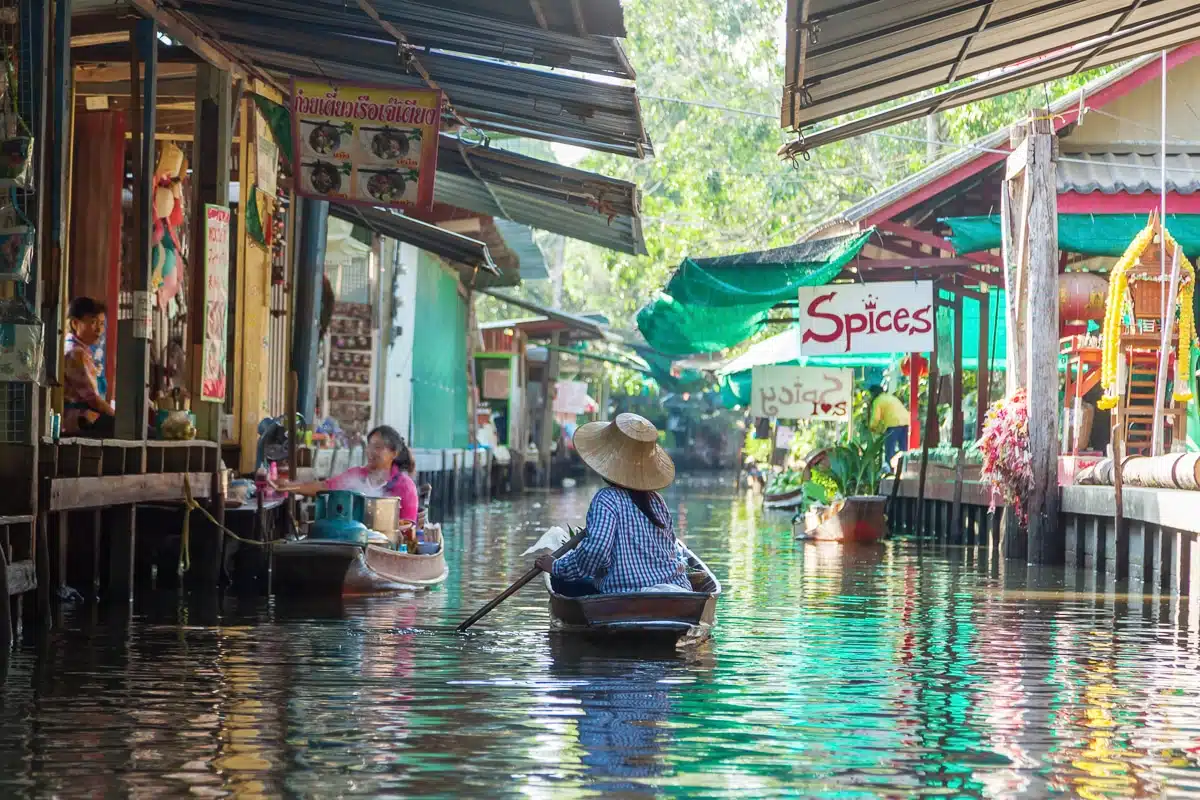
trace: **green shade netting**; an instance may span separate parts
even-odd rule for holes
[[[661,295],[638,312],[638,326],[646,341],[660,353],[680,356],[721,350],[746,340],[761,329],[771,308],[780,303],[796,301],[799,287],[825,285],[839,275],[846,264],[856,257],[873,232],[869,230],[863,233],[812,241],[777,249],[708,259],[685,259],[665,286]]]
[[[904,353],[830,355],[806,357],[800,355],[800,340],[798,328],[793,327],[781,333],[753,345],[742,355],[726,364],[719,372],[722,401],[729,407],[749,404],[751,397],[751,375],[754,366],[777,365],[846,368],[888,369]],[[989,349],[994,355],[990,360],[991,370],[1005,371],[1006,336],[1004,307],[1005,299],[1004,291],[992,290],[989,294]],[[979,365],[980,305],[978,301],[964,296],[963,311],[963,360],[965,370],[977,370]]]
[[[1058,237],[1060,250],[1084,255],[1120,257],[1147,223],[1147,214],[1058,214]],[[950,240],[959,254],[995,249],[1001,248],[1001,221],[998,213],[988,216],[954,217],[939,220],[949,226],[953,232]],[[1167,227],[1176,240],[1183,246],[1185,255],[1194,260],[1200,253],[1200,215],[1192,214],[1167,215]]]

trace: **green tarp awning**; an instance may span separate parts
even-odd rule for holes
[[[1120,257],[1136,236],[1147,225],[1147,214],[1058,214],[1058,237],[1060,250],[1084,255]],[[988,216],[954,217],[941,219],[953,232],[950,240],[958,254],[963,254],[1001,248],[1001,221],[998,213]],[[1167,215],[1167,228],[1183,247],[1186,256],[1194,260],[1200,253],[1200,215],[1193,214]]]
[[[740,343],[760,330],[771,308],[782,302],[796,301],[799,287],[826,284],[838,276],[846,264],[855,258],[873,232],[869,230],[863,233],[812,241],[776,249],[725,257],[684,260],[664,288],[661,295],[638,312],[638,327],[648,343],[663,354],[682,356],[721,350]]]

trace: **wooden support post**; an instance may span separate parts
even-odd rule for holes
[[[964,437],[963,390],[963,362],[964,358],[963,325],[963,315],[964,299],[961,293],[956,293],[952,308],[954,316],[952,333],[953,361],[955,369],[952,379],[951,418],[951,446],[959,448],[963,447]]]
[[[929,446],[937,426],[937,407],[939,379],[936,354],[930,360],[929,374],[927,394],[927,409],[925,426],[921,444],[921,457],[918,484],[918,530],[923,533],[926,528],[925,518],[927,513],[925,498],[928,463]]]
[[[136,505],[128,504],[108,508],[103,513],[104,525],[109,535],[109,570],[107,592],[107,597],[114,600],[128,602],[133,600],[136,541]]]
[[[192,202],[192,242],[201,244],[192,248],[188,325],[188,351],[190,355],[190,391],[198,438],[220,443],[220,427],[223,403],[202,400],[203,354],[206,322],[208,318],[206,288],[212,279],[228,288],[230,264],[209,265],[203,255],[206,232],[204,207],[208,204],[229,207],[229,163],[232,145],[233,98],[230,74],[201,61],[196,67],[195,110],[195,134],[192,150],[194,196]],[[209,275],[209,269],[224,270],[220,275]]]
[[[65,235],[69,193],[68,168],[71,157],[73,95],[72,91],[71,34],[72,0],[58,0],[54,5],[54,25],[52,66],[48,73],[53,79],[51,90],[50,137],[51,146],[45,148],[48,192],[46,235],[43,239],[44,291],[41,302],[42,318],[44,325],[44,352],[47,384],[53,386],[60,382],[62,303],[65,260]]]
[[[987,285],[980,286],[982,295],[979,301],[979,335],[977,369],[977,414],[974,435],[976,439],[982,437],[984,423],[990,405],[991,355],[990,326],[990,294]]]
[[[1053,127],[1044,110],[1035,110],[1029,128],[1025,183],[1029,217],[1017,222],[1027,227],[1025,252],[1028,259],[1025,305],[1028,414],[1033,485],[1028,504],[1029,524],[1028,555],[1032,564],[1061,564],[1064,542],[1059,526],[1058,447],[1058,318],[1059,288],[1057,222],[1057,194],[1055,173],[1056,141]]]
[[[43,510],[38,513],[37,518],[36,539],[34,543],[35,551],[35,563],[37,579],[36,612],[38,626],[43,629],[51,628],[52,621],[52,615],[50,603],[51,593],[50,589],[51,581],[50,575],[49,540],[49,512]]]
[[[950,541],[954,544],[963,544],[964,535],[962,517],[962,505],[965,461],[964,448],[960,445],[957,450],[956,459],[955,477],[950,528]]]
[[[0,525],[0,652],[5,654],[12,649],[14,634],[12,604],[8,579],[8,566],[11,562],[10,533],[7,527]],[[6,655],[0,655],[0,661],[6,661]]]
[[[538,443],[539,459],[542,469],[542,484],[544,488],[549,488],[551,481],[551,449],[554,439],[553,435],[554,415],[553,410],[554,390],[559,371],[560,351],[563,342],[562,334],[555,332],[551,337],[547,366],[543,381],[543,396],[544,404],[540,434]]]
[[[147,428],[150,323],[153,300],[150,288],[152,253],[151,241],[152,231],[151,218],[154,188],[158,26],[153,19],[140,19],[134,22],[131,36],[132,56],[130,69],[134,157],[134,240],[133,310],[132,319],[118,322],[118,354],[116,431],[119,438],[145,439]]]

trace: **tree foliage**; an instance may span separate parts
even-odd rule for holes
[[[577,166],[638,183],[642,188],[642,212],[648,255],[636,258],[570,239],[563,257],[561,298],[564,309],[604,313],[617,329],[634,330],[634,314],[660,288],[685,256],[703,257],[791,244],[814,225],[924,166],[948,150],[925,141],[930,130],[950,143],[965,143],[1017,119],[1027,109],[1082,83],[1089,75],[944,112],[933,126],[922,120],[822,148],[793,166],[779,160],[775,151],[794,136],[779,128],[778,113],[783,77],[783,17],[779,0],[627,0],[624,13],[629,35],[624,44],[635,70],[645,124],[655,145],[656,157],[642,161],[602,154],[590,154]],[[553,292],[528,284],[521,291],[544,302]]]

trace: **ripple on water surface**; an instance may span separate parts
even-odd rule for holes
[[[1073,572],[1043,571],[905,543],[858,549],[792,542],[786,516],[765,516],[724,481],[692,477],[668,492],[680,532],[725,583],[713,642],[688,654],[643,656],[548,636],[545,599],[535,583],[465,636],[449,630],[528,567],[520,554],[549,523],[581,523],[591,489],[536,495],[475,510],[447,527],[452,573],[447,586],[426,595],[315,605],[233,598],[181,607],[174,597],[141,597],[133,617],[84,610],[68,618],[43,652],[25,648],[10,663],[0,708],[0,797],[391,796],[547,797],[636,796],[871,797],[1148,796],[1200,794],[1200,609],[1178,600],[1142,595]]]

